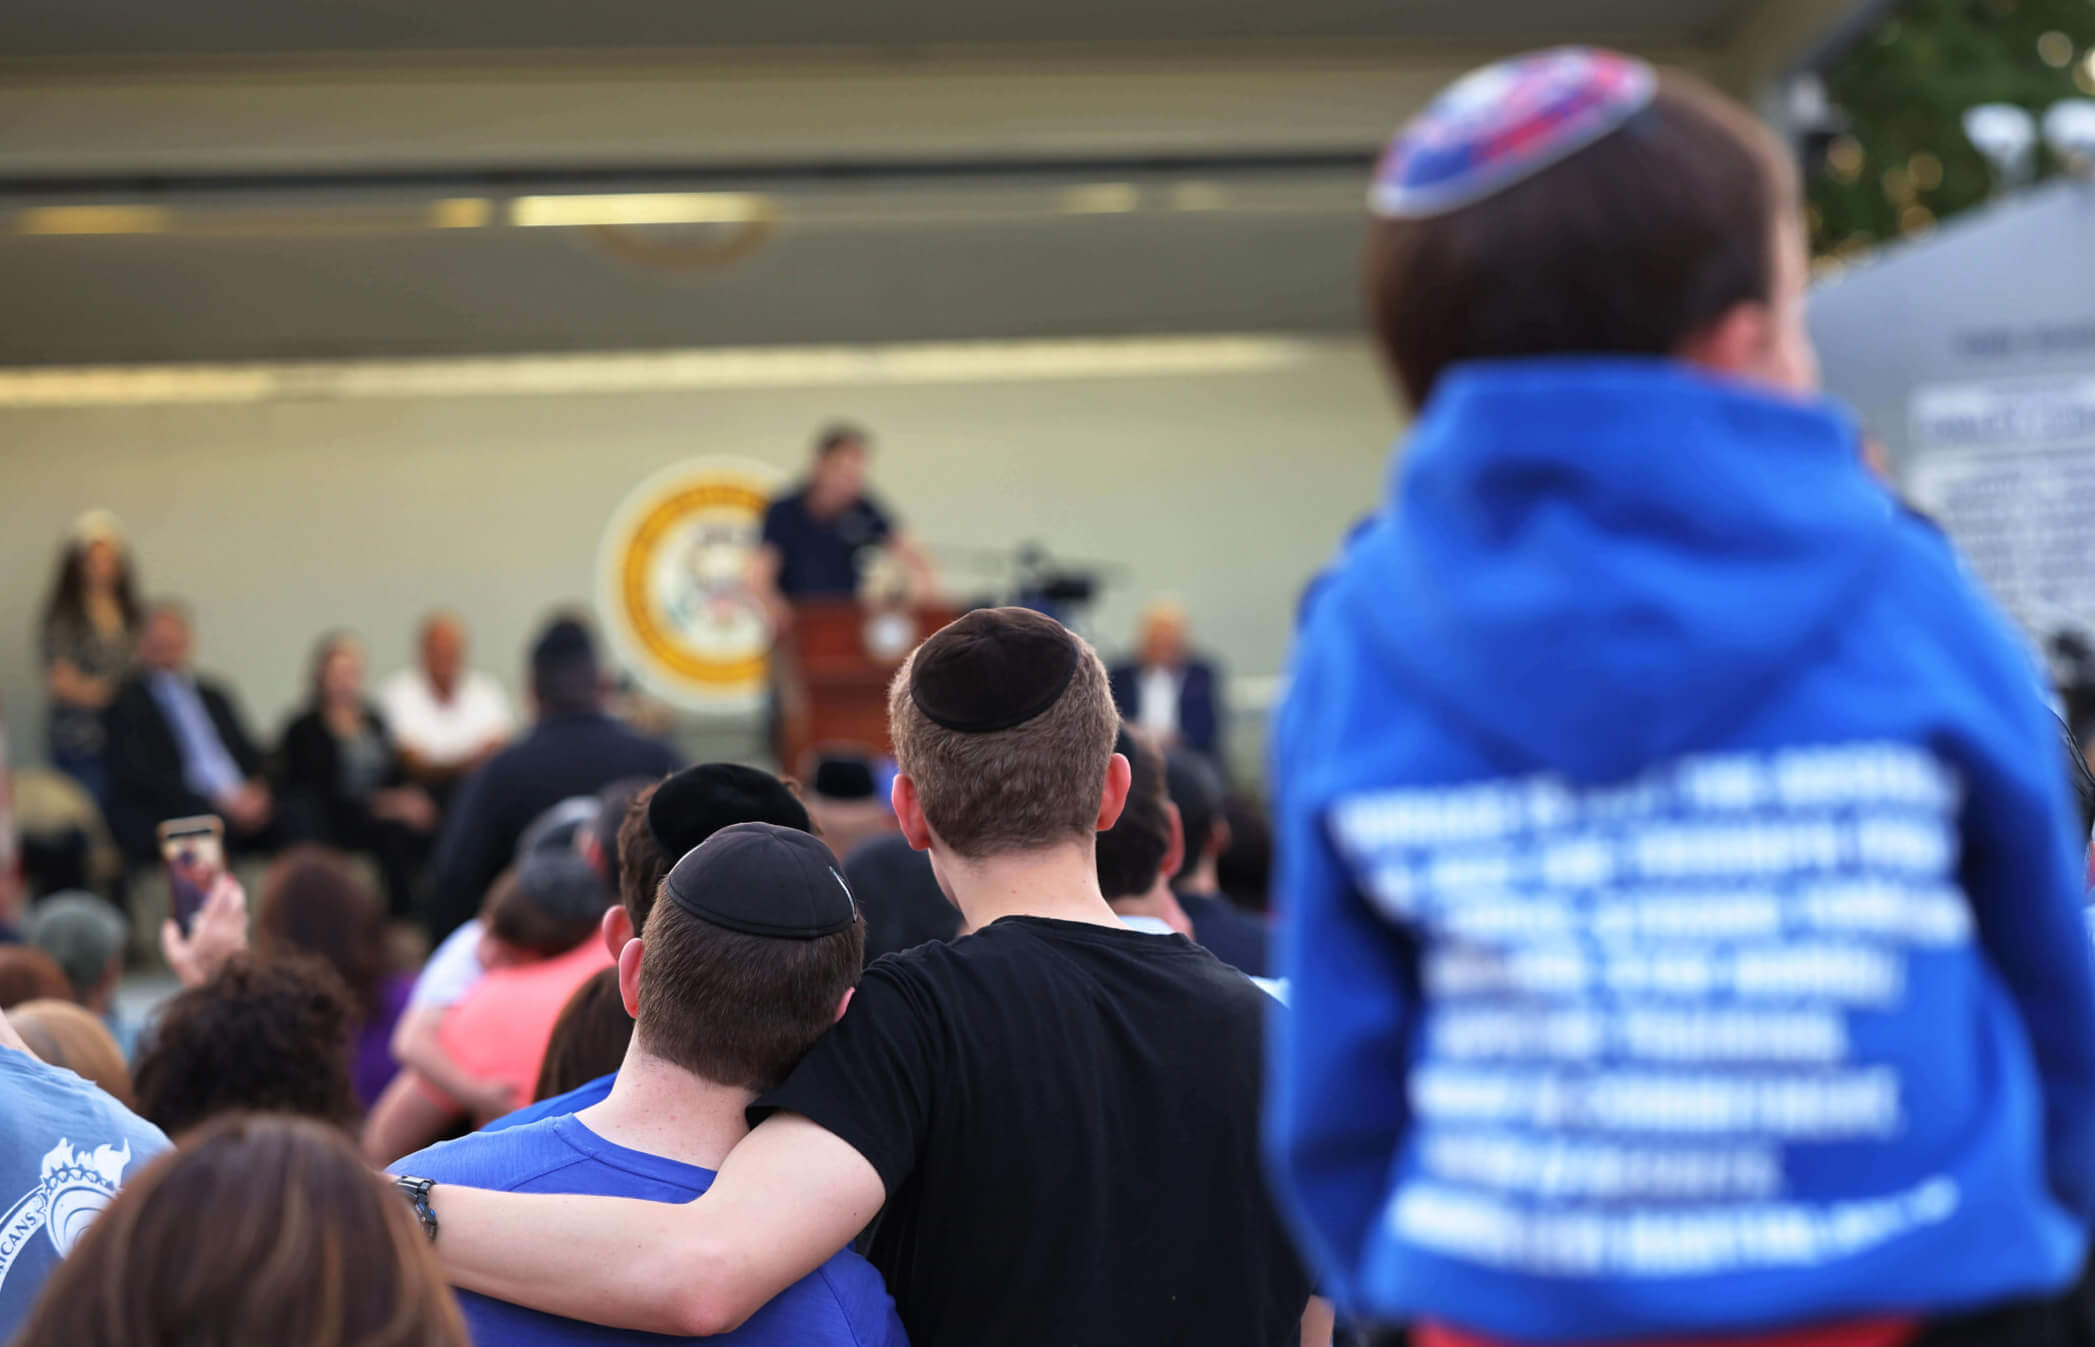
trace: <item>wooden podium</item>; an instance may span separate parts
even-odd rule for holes
[[[956,608],[938,602],[912,607],[872,607],[850,599],[819,599],[794,603],[791,628],[782,634],[773,654],[779,708],[773,745],[782,775],[801,775],[810,748],[851,745],[873,754],[889,754],[887,692],[897,668],[919,642],[959,615]]]

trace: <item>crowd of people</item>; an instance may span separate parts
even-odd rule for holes
[[[1329,1344],[1342,1338],[1428,1347],[2058,1347],[2095,1343],[2095,1301],[2082,1274],[2095,1207],[2095,952],[2083,914],[2093,793],[2048,711],[2037,668],[1934,530],[1868,470],[1855,427],[1817,391],[1793,166],[1761,125],[1702,84],[1606,51],[1564,48],[1491,67],[1450,88],[1394,141],[1372,184],[1367,303],[1396,384],[1420,413],[1389,491],[1305,592],[1271,754],[1275,928],[1240,895],[1269,852],[1260,818],[1224,788],[1217,676],[1189,653],[1182,612],[1155,608],[1133,668],[1116,671],[1053,617],[1021,607],[972,610],[910,652],[888,693],[895,776],[883,806],[873,763],[839,756],[794,782],[740,763],[690,765],[609,716],[587,625],[558,618],[532,647],[533,725],[518,736],[496,697],[450,721],[468,679],[457,622],[432,618],[409,690],[368,708],[355,643],[332,636],[315,653],[312,706],[265,758],[219,688],[190,674],[182,609],[138,604],[106,526],[81,531],[50,632],[54,748],[133,846],[171,813],[218,812],[236,846],[275,852],[255,904],[229,874],[161,945],[183,988],[143,1026],[115,1017],[125,917],[89,894],[46,899],[0,975],[0,1334],[26,1347],[643,1342],[650,1333],[764,1344]],[[864,544],[896,530],[838,490],[863,442],[835,442],[765,546],[853,519]],[[438,943],[405,969],[388,925],[412,915]],[[800,560],[767,552],[773,584]]]

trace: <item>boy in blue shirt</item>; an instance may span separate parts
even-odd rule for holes
[[[518,1192],[612,1195],[683,1204],[705,1192],[728,1153],[749,1130],[744,1112],[762,1091],[780,1083],[847,1005],[862,964],[864,923],[827,847],[803,831],[760,822],[725,828],[670,869],[645,932],[624,945],[619,961],[620,990],[637,1023],[629,1052],[606,1097],[579,1112],[462,1138],[403,1158],[393,1172],[449,1183]],[[846,1249],[770,1301],[722,1341],[754,1347],[907,1347],[903,1331],[878,1272]],[[661,1339],[553,1316],[467,1292],[460,1302],[477,1342],[513,1344],[623,1343]]]
[[[675,862],[723,828],[745,822],[771,823],[811,833],[815,830],[805,805],[783,781],[760,769],[740,764],[715,762],[689,767],[637,792],[609,831],[615,848],[620,902],[605,911],[601,935],[615,960],[629,941],[641,936],[662,882]],[[497,1131],[577,1112],[607,1098],[617,1077],[613,1072],[567,1092],[537,1101],[484,1125],[481,1131]]]
[[[1878,1345],[2048,1341],[2047,1302],[2076,1278],[2095,1206],[2095,993],[2066,784],[2030,663],[1937,535],[1903,513],[1866,473],[1855,428],[1817,396],[1794,168],[1761,128],[1713,92],[1612,53],[1570,48],[1502,64],[1459,82],[1398,137],[1376,175],[1368,298],[1385,356],[1420,415],[1382,508],[1308,600],[1274,748],[1282,973],[1295,989],[1271,1072],[1267,1150],[1326,1286],[1363,1319],[1410,1323],[1421,1347],[1695,1342]]]

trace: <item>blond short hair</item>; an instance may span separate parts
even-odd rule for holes
[[[945,728],[928,718],[910,695],[915,653],[906,661],[890,687],[890,729],[900,770],[911,779],[929,826],[950,850],[972,861],[1007,852],[1031,850],[1094,835],[1119,720],[1105,668],[1093,647],[1072,633],[1079,655],[1068,686],[1047,710],[1016,727],[974,734]]]

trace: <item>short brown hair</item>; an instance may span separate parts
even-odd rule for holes
[[[468,1347],[468,1334],[432,1248],[403,1202],[365,1164],[350,1140],[330,1128],[293,1118],[244,1114],[220,1120],[154,1161],[123,1186],[52,1275],[16,1343],[21,1347],[149,1347],[173,1341],[224,1347],[248,1343],[295,1343],[310,1347]]]
[[[639,793],[630,804],[618,832],[620,898],[635,936],[641,934],[655,902],[660,886],[675,858],[667,857],[656,840],[647,818],[648,808],[658,785],[650,785]]]
[[[1129,759],[1131,770],[1130,787],[1122,810],[1113,827],[1098,835],[1096,861],[1102,896],[1109,900],[1144,896],[1155,887],[1171,844],[1169,800],[1165,789],[1161,755],[1144,734],[1122,727],[1114,749]]]
[[[1617,130],[1534,176],[1469,206],[1427,219],[1379,220],[1370,231],[1365,260],[1366,303],[1385,357],[1413,406],[1424,406],[1442,372],[1461,361],[1561,354],[1668,355],[1739,303],[1772,298],[1776,219],[1798,204],[1795,170],[1768,132],[1745,110],[1699,80],[1667,71],[1652,104]]]
[[[914,651],[892,682],[889,699],[890,727],[900,770],[911,779],[929,825],[953,852],[969,859],[1038,848],[1073,839],[1090,839],[1094,834],[1119,720],[1106,671],[1092,646],[1072,633],[1079,650],[1074,675],[1057,700],[1044,712],[1012,728],[988,732],[962,732],[943,727],[926,716],[911,697],[910,682],[917,655]]]
[[[838,1001],[857,980],[864,960],[864,918],[844,930],[810,940],[768,938],[729,931],[670,902],[656,906],[646,933],[639,981],[637,1039],[649,1053],[717,1084],[761,1091],[780,1083],[833,1022]]]

